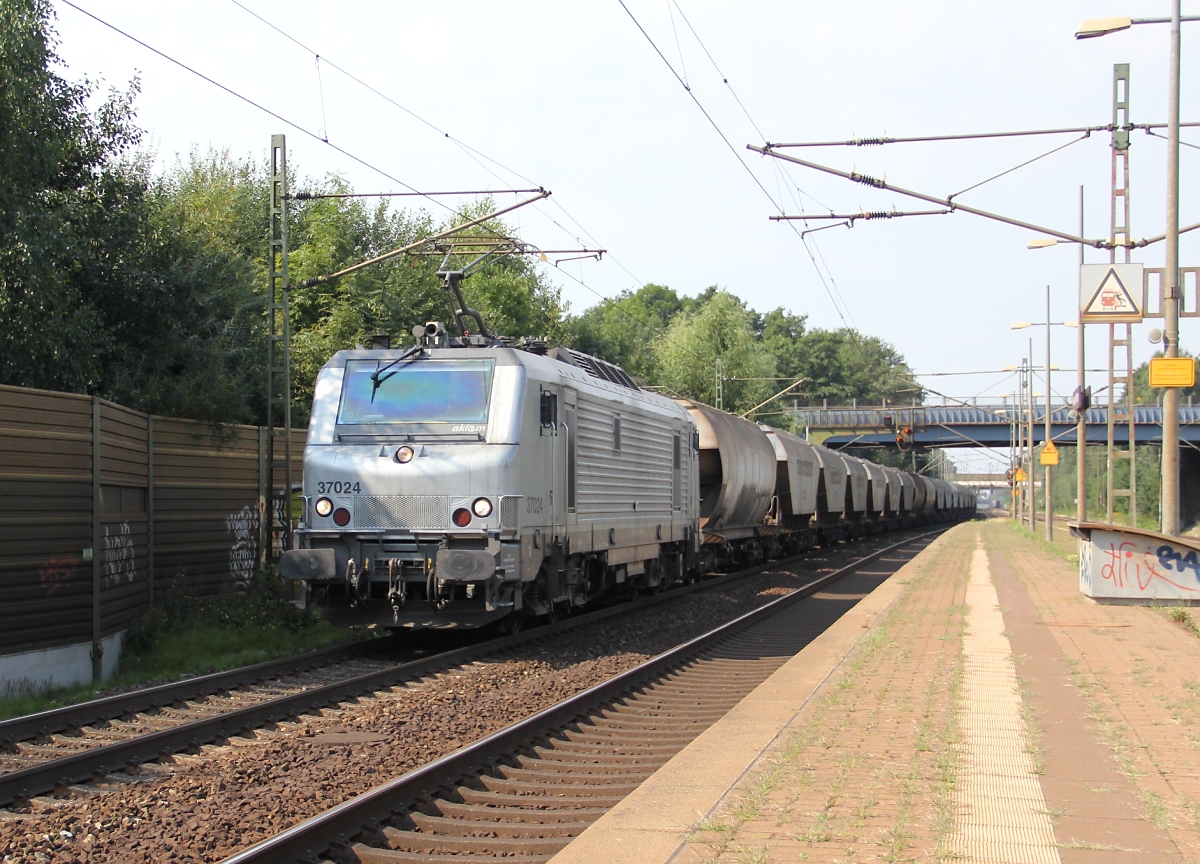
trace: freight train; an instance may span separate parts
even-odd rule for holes
[[[514,631],[531,616],[555,617],[606,594],[656,590],[711,573],[901,527],[968,518],[975,510],[975,494],[964,487],[859,460],[700,403],[643,389],[621,368],[573,350],[528,340],[511,342],[480,335],[449,336],[440,323],[415,328],[416,346],[339,351],[318,374],[303,462],[303,514],[294,546],[281,556],[282,575],[303,584],[303,596],[336,625],[393,628],[474,628],[495,623]]]

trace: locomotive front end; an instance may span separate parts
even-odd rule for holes
[[[336,625],[417,628],[478,627],[513,612],[514,587],[521,579],[517,526],[514,466],[525,371],[498,349],[419,348],[408,351],[344,351],[335,356],[318,375],[304,459],[304,513],[295,548],[284,553],[280,564],[284,577],[304,582],[311,602]]]

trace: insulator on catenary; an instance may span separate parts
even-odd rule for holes
[[[880,188],[886,188],[886,183],[884,180],[871,177],[867,175],[863,175],[856,172],[851,172],[849,179],[852,181]]]
[[[893,139],[886,137],[869,137],[865,138],[854,138],[851,143],[855,146],[872,146],[881,145],[893,142]]]
[[[316,193],[300,191],[294,193],[289,196],[292,200],[301,201],[313,200],[317,197]]]
[[[899,214],[893,212],[885,211],[864,211],[857,217],[865,220],[878,219],[887,219]]]

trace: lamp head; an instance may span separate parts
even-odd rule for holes
[[[1060,242],[1057,238],[1047,237],[1039,237],[1031,240],[1027,243],[1027,249],[1035,249],[1046,248],[1054,246]]]
[[[1128,17],[1109,17],[1111,18],[1092,19],[1086,20],[1079,25],[1075,34],[1076,39],[1094,38],[1127,29],[1132,26],[1132,19]]]

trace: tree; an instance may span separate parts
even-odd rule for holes
[[[735,412],[748,410],[774,392],[775,375],[775,361],[757,339],[752,328],[754,315],[746,309],[743,302],[726,291],[717,291],[702,305],[675,315],[664,338],[657,343],[656,354],[660,372],[659,383],[680,395],[711,404],[715,403],[716,361],[722,359],[724,382],[724,408]]]
[[[778,315],[782,309],[768,315],[766,321],[772,329],[772,335],[763,339],[770,346],[778,367],[787,375],[807,378],[798,393],[810,403],[828,399],[846,403],[853,399],[868,402],[881,402],[885,399],[908,402],[915,398],[920,401],[924,394],[901,355],[893,346],[877,337],[866,336],[853,329],[826,330],[820,329],[804,332],[797,338],[786,338],[783,333],[803,326],[803,320]]]
[[[683,303],[675,291],[665,286],[648,284],[634,292],[626,291],[613,300],[601,303],[568,320],[565,325],[568,343],[578,350],[601,358],[620,366],[640,380],[653,383],[658,376],[656,345],[663,339],[672,319],[683,307]]]
[[[48,0],[13,0],[0,5],[0,198],[0,354],[7,360],[0,369],[0,382],[94,393],[101,387],[107,355],[117,348],[119,335],[105,329],[114,277],[141,276],[136,262],[144,189],[140,164],[122,164],[121,159],[138,142],[139,134],[130,121],[135,82],[125,94],[113,92],[93,116],[85,109],[92,85],[68,83],[52,69],[59,64],[50,27],[52,12]]]
[[[293,418],[306,418],[317,371],[336,351],[364,344],[374,332],[392,335],[397,344],[406,341],[413,326],[436,320],[452,328],[453,300],[436,274],[442,256],[400,255],[327,284],[292,290]],[[426,212],[392,211],[385,203],[369,207],[360,198],[316,198],[297,207],[292,217],[290,275],[293,285],[315,276],[332,273],[415,242],[431,234],[490,212],[495,206],[488,200],[463,208],[443,224],[437,226]],[[461,283],[467,305],[481,312],[488,329],[499,335],[558,337],[562,313],[559,291],[544,280],[527,260],[517,256],[497,259]],[[510,231],[501,221],[490,221],[463,233],[463,237],[506,236]],[[308,183],[319,194],[343,194],[351,190],[340,178],[332,177],[321,183]],[[450,266],[461,266],[467,261],[455,259]]]

